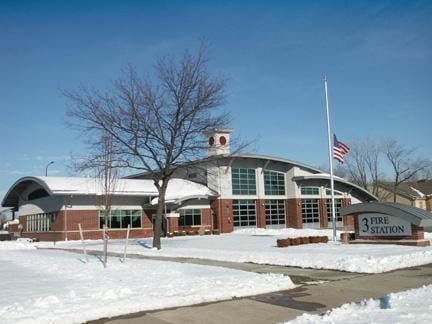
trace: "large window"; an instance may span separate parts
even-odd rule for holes
[[[283,173],[265,170],[264,173],[265,195],[285,195],[285,178]]]
[[[302,215],[303,223],[309,224],[314,223],[319,223],[319,200],[317,199],[303,199],[301,200],[302,204]]]
[[[233,223],[234,227],[256,227],[256,204],[255,200],[233,200]]]
[[[302,186],[301,189],[301,194],[304,195],[319,195],[319,187],[306,186]]]
[[[232,168],[232,195],[256,195],[256,180],[255,169],[243,168]]]
[[[52,225],[55,213],[40,213],[42,214],[28,215],[27,218],[27,231],[30,232],[44,232],[51,231],[52,229]]]
[[[265,200],[265,207],[266,225],[284,225],[285,223],[285,204],[284,200]]]
[[[338,222],[342,222],[342,217],[340,214],[340,210],[342,206],[342,199],[335,199],[335,211],[336,221]],[[327,210],[328,222],[332,222],[332,206],[331,199],[327,199],[326,204],[327,202]]]
[[[200,226],[201,224],[201,210],[199,209],[180,209],[179,212],[180,216],[178,225],[181,226]]]
[[[128,225],[132,228],[141,228],[141,210],[111,210],[108,216],[107,228],[116,229],[127,229]],[[102,229],[105,223],[105,214],[103,210],[100,210],[100,228]]]

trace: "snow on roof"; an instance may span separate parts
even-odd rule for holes
[[[425,196],[425,194],[421,192],[421,191],[411,186],[410,185],[410,189],[411,189],[415,192],[417,193],[420,198],[424,198]]]
[[[45,187],[50,194],[57,195],[66,194],[89,195],[100,195],[104,193],[104,188],[102,182],[98,179],[94,178],[74,177],[34,177],[39,184]],[[152,180],[142,180],[120,179],[116,179],[112,192],[119,195],[157,195],[157,191]]]
[[[207,187],[201,184],[186,180],[180,179],[173,179],[169,182],[165,198],[166,202],[177,203],[188,199],[197,198],[201,198],[214,197],[219,195]],[[158,202],[158,198],[154,198],[151,202],[151,204],[156,205]]]
[[[73,177],[24,177],[17,181],[13,187],[23,182],[30,181],[36,182],[44,188],[50,195],[100,195],[104,193],[104,189],[100,180],[95,178]],[[112,193],[116,195],[141,196],[157,196],[158,192],[154,184],[153,180],[147,179],[117,179],[114,186]],[[170,197],[176,199],[188,196],[217,196],[216,193],[204,185],[187,180],[181,179],[171,179],[168,185],[167,192],[167,198]]]

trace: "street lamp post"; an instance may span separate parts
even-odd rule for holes
[[[54,164],[54,161],[49,162],[46,166],[45,175],[46,177],[48,174],[48,167],[52,164]]]

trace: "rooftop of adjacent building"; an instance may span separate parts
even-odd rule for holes
[[[421,179],[423,180],[412,181],[403,183],[398,186],[396,190],[394,188],[392,183],[388,182],[384,182],[380,183],[380,187],[392,192],[396,192],[397,194],[411,198],[428,198],[432,197],[432,179]]]

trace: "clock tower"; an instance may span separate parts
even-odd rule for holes
[[[221,129],[215,129],[207,134],[208,136],[208,156],[223,155],[230,155],[230,134],[232,133],[232,129],[226,128]]]

